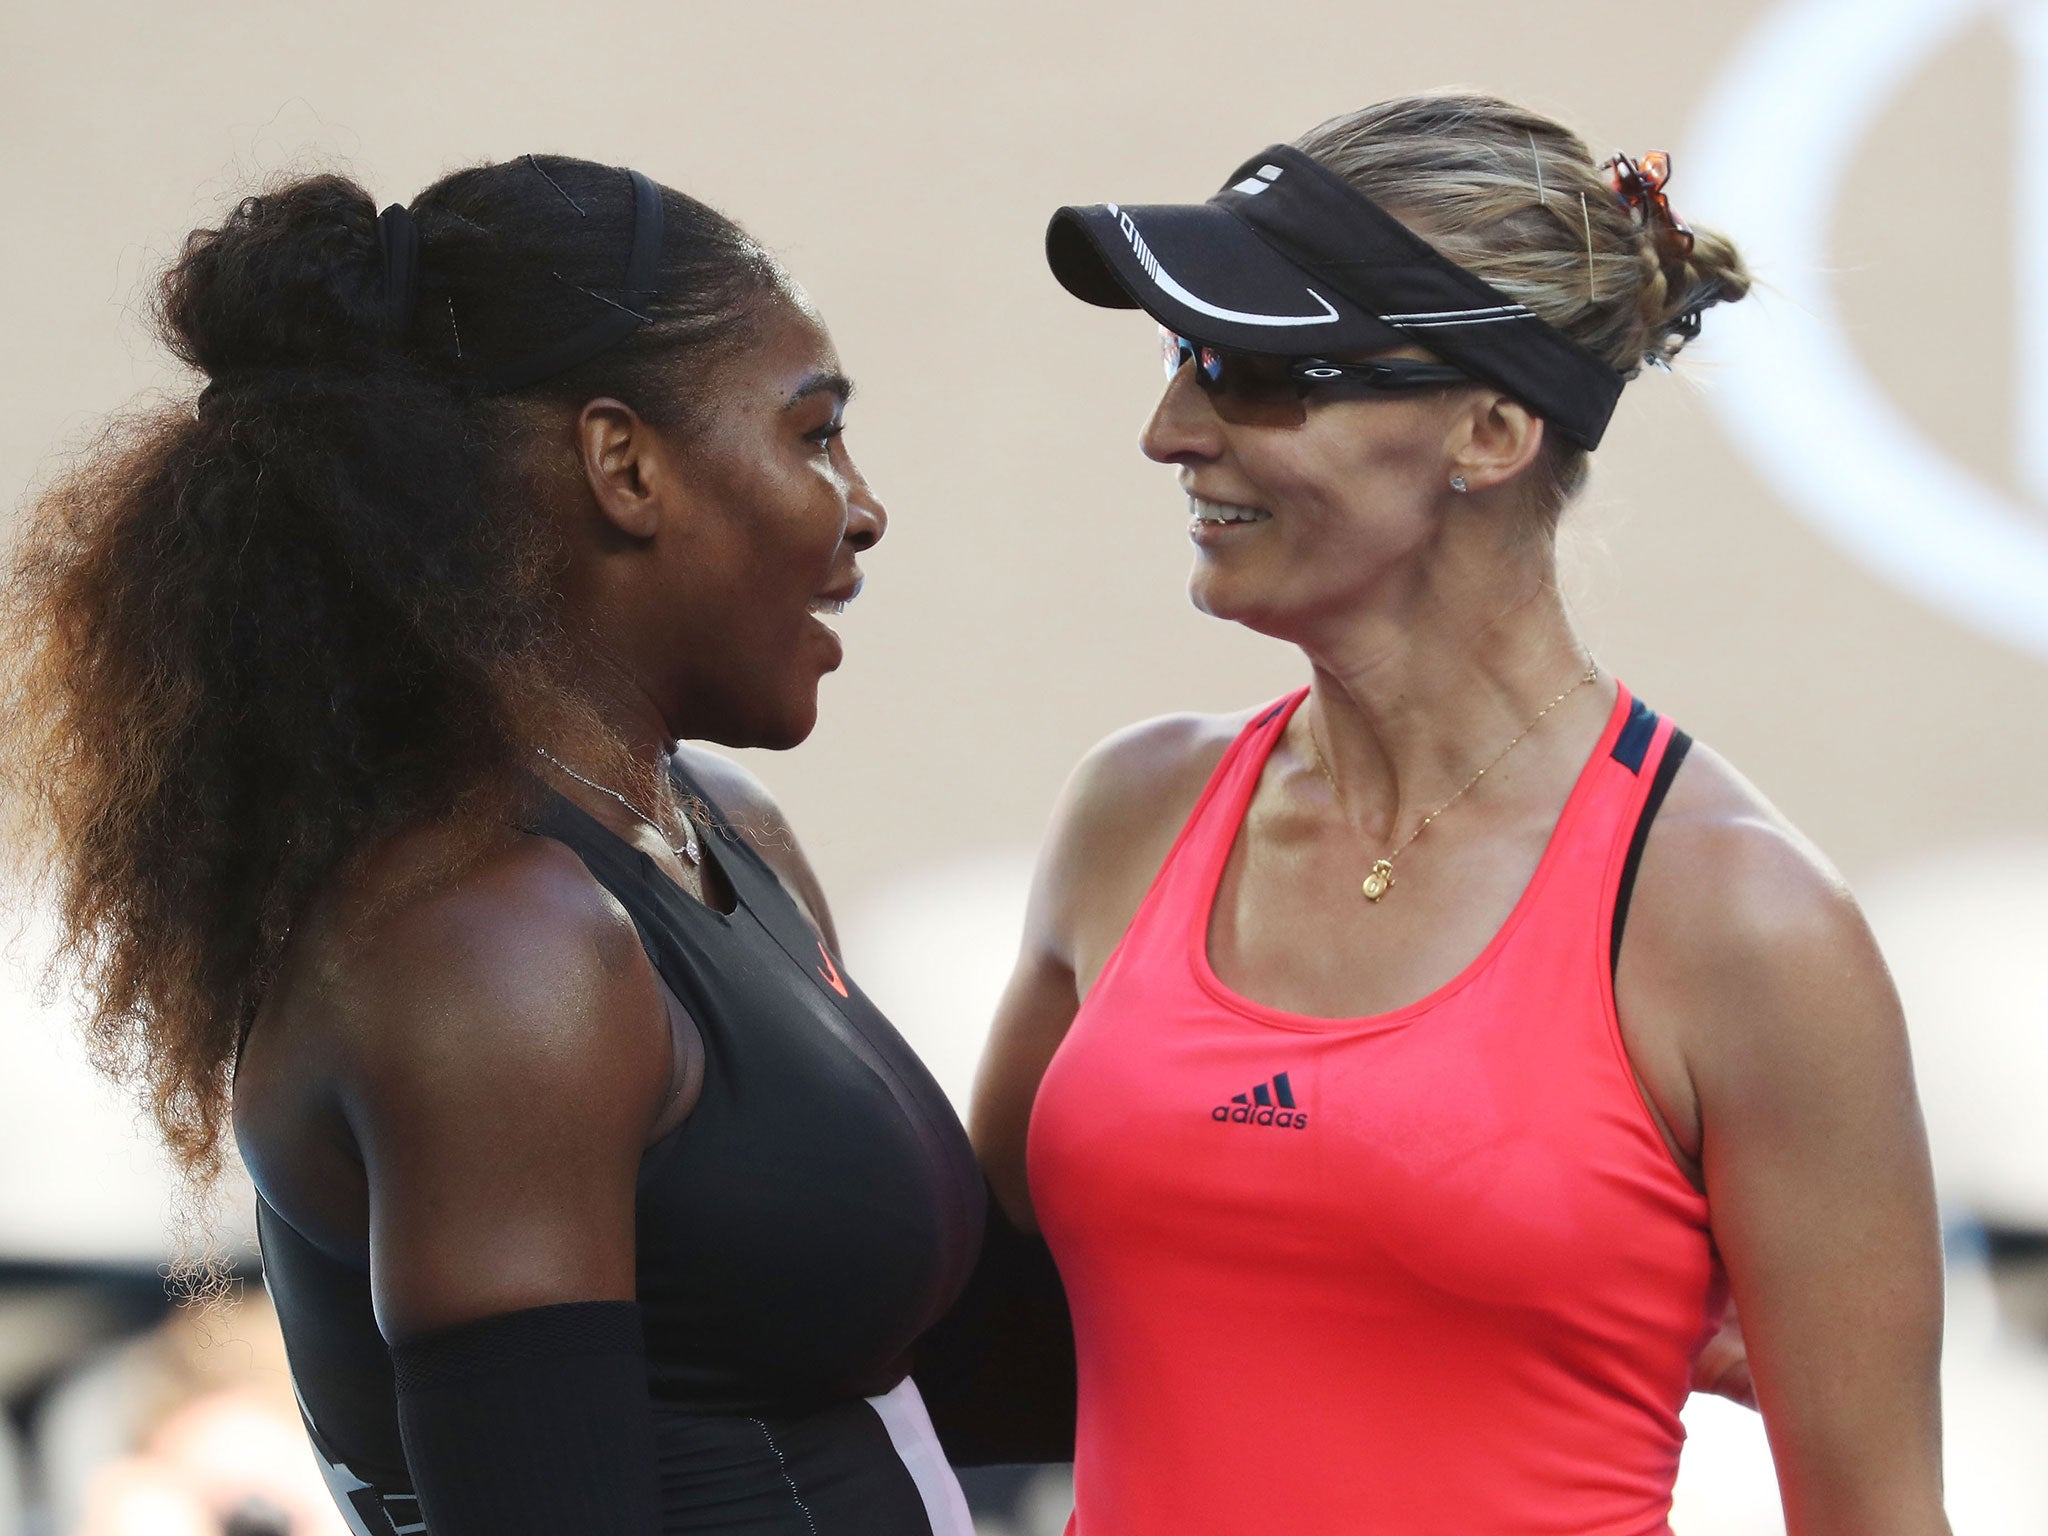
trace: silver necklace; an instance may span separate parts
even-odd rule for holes
[[[535,752],[564,774],[589,788],[614,800],[633,816],[655,830],[672,852],[684,858],[694,867],[702,864],[702,849],[693,823],[685,809],[680,812],[686,841],[679,847],[671,842],[667,831],[660,822],[640,809],[622,794],[577,772],[545,749],[535,745]]]

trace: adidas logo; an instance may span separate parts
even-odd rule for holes
[[[1297,1109],[1288,1074],[1284,1071],[1275,1075],[1269,1083],[1261,1083],[1248,1093],[1235,1095],[1228,1104],[1218,1104],[1211,1112],[1211,1119],[1218,1122],[1306,1129],[1309,1117],[1305,1111]]]

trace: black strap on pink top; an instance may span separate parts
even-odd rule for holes
[[[1634,886],[1650,831],[1673,781],[1690,748],[1692,739],[1683,731],[1674,727],[1656,766],[1648,792],[1634,828],[1617,891],[1611,929],[1609,965],[1611,975],[1618,972],[1618,964]],[[1660,720],[1641,700],[1634,700],[1630,718],[1615,745],[1611,756],[1639,776]]]

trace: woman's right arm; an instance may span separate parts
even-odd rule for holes
[[[1032,1105],[1042,1078],[1078,1010],[1080,996],[1071,949],[1071,891],[1075,873],[1068,868],[1080,859],[1077,842],[1070,834],[1072,785],[1056,813],[1035,874],[1018,958],[995,1015],[974,1084],[968,1127],[976,1154],[1005,1213],[1022,1232],[1036,1231],[1026,1172],[1026,1141]]]
[[[392,1348],[405,1453],[426,1522],[436,1536],[531,1536],[571,1529],[607,1536],[650,1536],[660,1528],[654,1442],[635,1292],[634,1188],[641,1151],[671,1092],[674,1056],[666,1006],[628,918],[561,845],[528,838],[454,888],[405,905],[357,944],[347,974],[346,1066],[337,1078],[367,1179],[372,1294],[379,1325]]]
[[[1199,749],[1215,723],[1182,719],[1148,722],[1105,742],[1080,763],[1057,804],[1034,879],[1018,961],[998,1010],[976,1081],[970,1120],[971,1139],[997,1199],[975,1274],[954,1310],[921,1343],[916,1377],[948,1456],[958,1465],[1069,1460],[1073,1455],[1076,1388],[1072,1331],[1060,1278],[1033,1218],[1026,1172],[1026,1138],[1038,1086],[1092,983],[1134,915],[1216,756]]]
[[[1086,995],[1136,913],[1223,751],[1246,718],[1181,715],[1142,722],[1103,741],[1078,765],[1057,802],[1035,873],[1019,957],[996,1014],[975,1083],[969,1127],[977,1154],[1006,1213],[1024,1231],[1036,1231],[1026,1172],[1026,1144],[1031,1111],[1038,1087]]]

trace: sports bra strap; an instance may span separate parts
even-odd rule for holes
[[[1649,833],[1677,773],[1693,744],[1688,734],[1674,726],[1668,732],[1651,768],[1647,790],[1633,825],[1613,905],[1610,934],[1609,959],[1610,975],[1616,973],[1634,885]],[[1651,730],[1644,735],[1644,749],[1648,749],[1658,718],[1637,700],[1635,708],[1647,715]],[[1639,776],[1647,765],[1639,752],[1634,767]],[[1624,761],[1617,743],[1616,758]]]

